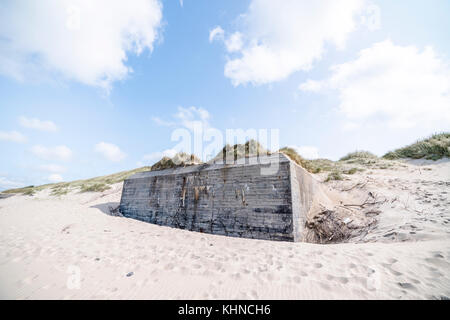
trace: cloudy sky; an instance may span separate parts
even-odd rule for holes
[[[3,0],[0,4],[0,189],[93,177],[153,163],[164,155],[174,155],[177,143],[172,140],[173,131],[182,128],[190,131],[197,125],[223,132],[227,129],[279,129],[280,146],[295,146],[306,158],[322,157],[336,159],[355,149],[367,149],[379,155],[432,133],[450,129],[450,2],[446,0],[316,0],[229,0],[225,1],[189,0],[80,1],[74,0]]]

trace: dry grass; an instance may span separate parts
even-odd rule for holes
[[[326,159],[306,160],[293,149],[286,147],[278,150],[311,173],[329,172],[328,176],[325,181],[342,180],[344,174],[350,175],[366,169],[395,169],[393,165],[388,160],[404,158],[437,160],[446,157],[450,157],[450,133],[439,133],[410,145],[387,153],[382,159],[367,151],[356,151],[348,154],[336,162]],[[179,153],[172,159],[165,157],[151,167],[144,167],[109,175],[94,178],[63,183],[57,183],[38,186],[30,186],[2,191],[3,194],[21,194],[31,196],[42,190],[51,188],[51,195],[58,196],[64,195],[74,190],[82,192],[102,192],[108,189],[113,184],[122,182],[130,176],[139,172],[155,170],[159,170],[181,166],[193,165],[202,163],[198,157],[184,153]],[[267,155],[271,153],[254,140],[250,140],[244,144],[226,145],[223,149],[211,162],[220,161],[227,157],[236,160],[243,157]]]
[[[326,178],[325,182],[334,181],[339,180],[337,181],[343,180],[343,176],[342,176],[340,171],[336,170],[329,173],[327,178]]]
[[[38,192],[47,189],[51,189],[51,195],[58,196],[66,194],[72,190],[79,190],[82,192],[89,192],[89,190],[101,190],[110,185],[121,182],[130,176],[136,173],[146,171],[150,171],[151,167],[143,167],[135,169],[104,176],[97,177],[89,179],[72,181],[73,182],[48,184],[39,186],[30,186],[22,188],[19,188],[2,191],[2,193],[9,194],[20,194],[32,196]]]
[[[231,145],[227,144],[209,163],[221,162],[225,162],[229,163],[245,157],[262,156],[270,154],[270,152],[266,149],[257,141],[252,139],[248,141],[244,144],[239,144]]]
[[[97,184],[89,185],[84,185],[86,184],[81,185],[80,191],[81,193],[90,192],[103,192],[111,188],[110,186],[104,183],[95,183]]]
[[[337,163],[331,160],[327,159],[317,159],[311,160],[305,159],[300,155],[292,148],[286,147],[279,150],[279,151],[287,156],[296,163],[304,168],[309,172],[314,173],[326,172],[330,171],[337,170]]]
[[[51,195],[54,196],[60,196],[68,194],[70,191],[70,183],[59,183],[51,187]]]
[[[280,148],[279,152],[284,154],[287,156],[296,163],[305,169],[310,172],[311,172],[315,171],[310,162],[310,161],[305,159],[296,152],[293,148],[285,147],[281,149]]]
[[[201,164],[203,163],[198,157],[193,154],[188,154],[183,152],[179,152],[181,153],[177,153],[173,158],[165,157],[164,156],[161,160],[156,163],[151,167],[151,171],[154,171],[168,169],[178,167],[183,167],[192,165]]]
[[[402,148],[389,152],[382,157],[390,160],[405,158],[418,159],[437,160],[441,159],[445,157],[450,157],[450,133],[441,133],[432,135],[428,138],[420,140],[412,144]]]
[[[358,151],[357,149],[357,151],[349,153],[345,156],[338,160],[341,161],[346,161],[356,159],[377,159],[378,157],[372,153],[368,151]]]
[[[160,161],[156,162],[151,168],[151,171],[155,171],[173,168],[177,166],[175,164],[170,157],[163,157]]]

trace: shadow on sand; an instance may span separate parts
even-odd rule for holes
[[[437,160],[416,159],[404,159],[405,162],[411,165],[421,166],[432,165],[442,164],[445,163],[450,162],[450,158],[448,158],[444,157],[444,158]]]
[[[122,216],[119,211],[119,202],[109,202],[105,203],[99,204],[89,207],[98,209],[105,214],[109,215],[110,216]]]

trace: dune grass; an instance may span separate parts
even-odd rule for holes
[[[285,147],[281,149],[280,148],[279,152],[284,154],[287,156],[296,163],[305,169],[310,172],[312,172],[315,170],[312,166],[310,161],[305,159],[300,155],[297,153],[295,149],[287,147]]]
[[[8,194],[21,194],[31,196],[32,196],[37,192],[46,189],[46,188],[51,186],[53,184],[45,184],[47,185],[35,186],[27,186],[27,187],[11,189],[2,191],[1,193]]]
[[[36,193],[45,189],[51,189],[51,195],[58,196],[64,195],[73,190],[77,190],[81,192],[102,192],[110,188],[110,185],[121,182],[130,176],[136,173],[146,171],[150,171],[152,167],[142,167],[135,169],[121,172],[109,175],[97,177],[89,179],[72,181],[73,182],[66,182],[49,184],[38,186],[30,186],[2,191],[2,193],[9,194],[20,194],[32,196]]]
[[[389,160],[402,159],[400,158],[422,159],[432,160],[436,161],[445,157],[450,157],[450,133],[439,133],[433,135],[428,138],[420,140],[412,144],[402,148],[397,149],[393,151],[387,153],[382,157]]]
[[[368,151],[362,151],[364,150],[358,151],[359,150],[352,152],[339,159],[339,161],[346,161],[354,159],[374,159],[378,158],[377,156],[372,153]]]
[[[262,156],[270,154],[270,152],[261,145],[258,141],[252,139],[243,144],[236,144],[232,145],[228,144],[224,146],[224,148],[208,163],[222,162],[226,162],[228,163],[245,157]]]
[[[173,158],[170,158],[166,156],[157,162],[151,167],[151,171],[163,170],[166,169],[178,167],[183,167],[197,164],[201,164],[203,163],[198,157],[193,154],[189,154],[182,152],[176,154]]]
[[[327,177],[325,181],[326,182],[339,180],[343,180],[344,179],[340,171],[336,170],[330,172]]]
[[[326,159],[317,159],[311,160],[305,159],[292,148],[286,147],[278,150],[311,173],[329,172],[326,181],[342,180],[344,175],[351,175],[368,168],[377,169],[387,169],[392,167],[388,160],[405,158],[438,160],[444,157],[450,157],[450,133],[440,133],[418,141],[408,146],[389,152],[380,158],[368,151],[357,151],[347,154],[338,161],[334,161]],[[193,165],[202,163],[198,157],[184,153],[179,153],[173,158],[164,157],[151,167],[148,166],[104,176],[97,177],[89,179],[35,186],[30,186],[2,191],[3,194],[21,194],[31,196],[38,192],[49,188],[53,196],[62,196],[72,191],[87,192],[102,192],[109,189],[112,184],[122,182],[133,174],[146,171],[159,170],[181,166]],[[232,157],[236,160],[243,157],[267,155],[271,153],[254,140],[249,140],[244,144],[226,145],[210,163],[216,160],[222,160],[226,157]],[[362,165],[359,167],[350,167],[351,164]]]
[[[334,161],[327,159],[317,159],[309,160],[304,158],[297,153],[295,149],[287,147],[282,148],[278,151],[288,156],[292,160],[305,169],[309,172],[314,173],[318,173],[328,171],[336,170],[336,164]]]
[[[92,192],[103,192],[111,188],[110,186],[105,183],[95,183],[97,184],[89,185],[84,185],[86,184],[81,185],[80,190],[81,193]]]

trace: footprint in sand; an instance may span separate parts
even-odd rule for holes
[[[442,268],[443,269],[448,269],[450,265],[446,261],[441,258],[427,258],[424,260],[434,265],[436,265]]]
[[[404,283],[400,282],[398,284],[401,288],[410,290],[415,289],[415,286],[413,284],[405,282]],[[406,293],[405,291],[404,293]]]
[[[322,288],[326,290],[330,290],[330,286],[328,284],[324,283],[319,283],[319,284]]]
[[[250,272],[251,271],[245,268],[244,268],[240,270],[245,274],[249,274]]]
[[[167,270],[171,270],[175,267],[173,263],[167,263],[169,264],[165,265],[164,269]]]
[[[254,290],[253,289],[250,293],[250,295],[251,295],[253,299],[258,299],[258,295],[256,291]]]
[[[395,264],[394,263],[398,262],[398,260],[394,258],[390,258],[389,260],[388,258],[388,262],[391,264]]]
[[[348,278],[344,277],[339,277],[337,278],[339,282],[343,284],[347,284],[349,282]]]
[[[266,277],[268,281],[272,281],[275,280],[275,275],[269,272],[270,273],[267,273]]]
[[[237,280],[241,279],[241,277],[240,273],[234,273],[230,275],[231,278],[235,280]]]

